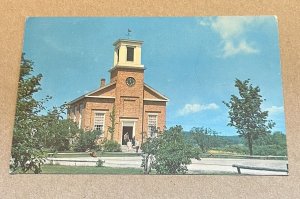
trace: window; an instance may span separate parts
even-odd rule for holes
[[[94,115],[94,130],[96,130],[104,132],[104,126],[105,118],[105,114],[102,112],[95,112]]]
[[[79,109],[79,120],[78,127],[81,128],[82,120],[82,114],[83,108],[83,104],[80,104]]]
[[[73,122],[76,122],[76,118],[77,106],[75,106],[73,110]]]
[[[132,47],[127,47],[127,61],[133,61],[134,59],[134,48]]]
[[[157,115],[152,115],[152,114],[150,115],[149,113],[148,118],[148,137],[156,137],[157,121]]]
[[[119,51],[120,51],[118,47],[117,52],[117,62],[119,62]]]

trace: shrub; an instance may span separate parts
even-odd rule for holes
[[[274,156],[287,156],[287,151],[285,147],[276,145],[267,145],[263,146],[255,146],[254,149],[254,155],[258,155],[265,156],[269,155]]]
[[[244,155],[248,153],[248,150],[246,146],[245,148],[245,146],[241,144],[236,144],[238,145],[230,145],[220,149],[225,152],[229,152],[238,154],[242,154]]]
[[[41,169],[41,165],[45,163],[45,154],[40,150],[32,148],[26,147],[26,148],[21,145],[23,144],[19,144],[18,147],[13,148],[12,150],[13,158],[10,163],[10,169],[12,173],[16,173],[20,172],[21,173],[25,173],[29,171],[33,171],[36,175],[42,171]]]
[[[108,152],[121,152],[121,146],[117,141],[111,140],[106,140],[103,145],[103,151]]]
[[[75,151],[79,151],[83,152],[89,149],[90,150],[99,150],[101,149],[100,145],[97,144],[97,141],[102,132],[100,131],[88,131],[80,133],[80,134],[78,138],[77,142],[76,142],[74,147]]]
[[[196,152],[191,143],[190,143],[185,139],[182,127],[177,125],[176,127],[172,127],[168,130],[165,130],[163,134],[156,138],[148,138],[146,142],[142,145],[142,149],[145,154],[145,159],[142,164],[145,166],[149,160],[147,158],[152,159],[151,167],[155,169],[158,174],[185,174],[187,171],[187,166],[185,165],[191,164],[191,158],[194,158],[199,155],[198,151]]]
[[[106,162],[104,160],[98,159],[98,161],[96,163],[96,167],[103,167],[103,164]]]

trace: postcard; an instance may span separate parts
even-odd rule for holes
[[[99,174],[166,175],[288,175],[287,149],[280,60],[278,25],[276,16],[217,16],[213,17],[92,17],[30,17],[26,20],[23,51],[20,63],[20,73],[10,166],[10,174]]]

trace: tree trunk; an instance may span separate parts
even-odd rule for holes
[[[252,139],[251,134],[248,138],[248,143],[250,155],[253,155],[253,148],[252,143]]]
[[[205,153],[205,150],[204,145],[202,145],[200,146],[203,153]]]
[[[150,161],[149,158],[150,158],[148,154],[146,155],[145,153],[144,160],[144,174],[149,174],[150,173],[149,169],[150,171],[149,166],[150,168],[149,161]]]

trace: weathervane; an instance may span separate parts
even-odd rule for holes
[[[129,40],[130,38],[131,35],[129,34],[132,32],[129,28],[126,35],[128,38]]]

